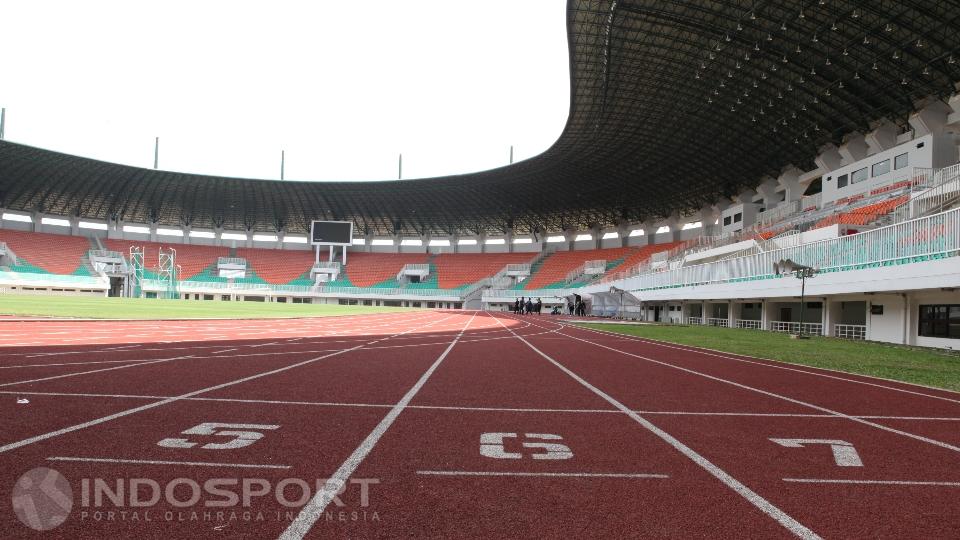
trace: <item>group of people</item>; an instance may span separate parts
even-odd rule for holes
[[[542,306],[542,302],[540,298],[537,298],[535,303],[531,298],[525,298],[521,297],[515,301],[513,308],[513,313],[523,315],[536,313],[537,315],[541,314]]]
[[[586,305],[583,301],[581,297],[577,295],[574,300],[568,300],[568,310],[570,315],[582,316],[586,316]]]

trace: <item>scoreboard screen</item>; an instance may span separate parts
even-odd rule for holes
[[[311,228],[311,243],[315,245],[323,245],[348,246],[352,244],[352,231],[353,223],[346,221],[313,221]]]

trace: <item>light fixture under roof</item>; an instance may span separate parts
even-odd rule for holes
[[[888,22],[885,27],[885,31],[887,32],[891,32],[893,29],[892,25]]]
[[[815,43],[819,41],[818,38],[816,31],[813,36],[812,41],[813,42]]]
[[[929,75],[930,73],[929,67],[927,66],[925,66],[922,72],[923,75]]]
[[[787,30],[787,26],[786,26],[785,22],[786,21],[782,22],[780,30],[785,31]]]
[[[831,61],[829,57],[827,57],[825,64],[826,65],[828,66],[831,65]]]
[[[852,78],[856,79],[860,79],[860,76],[858,71],[855,71],[854,77]]]
[[[838,86],[839,89],[843,89],[844,87],[843,81],[839,81]]]

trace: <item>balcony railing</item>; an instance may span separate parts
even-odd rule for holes
[[[690,325],[703,325],[703,318],[699,317],[689,317],[686,319],[686,323]]]
[[[777,321],[771,321],[769,324],[771,331],[778,332],[786,332],[796,334],[800,333],[802,323],[803,334],[814,335],[823,335],[823,325],[820,323],[808,323]]]
[[[735,319],[735,328],[752,329],[762,329],[762,320],[755,320]]]
[[[720,327],[729,327],[729,320],[726,318],[707,318],[705,323],[709,326]]]
[[[834,324],[834,335],[839,338],[855,340],[866,340],[866,325],[838,324]]]

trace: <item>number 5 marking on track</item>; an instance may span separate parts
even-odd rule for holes
[[[852,443],[840,440],[818,439],[785,439],[771,438],[770,440],[775,443],[784,447],[793,448],[802,448],[806,445],[816,444],[827,445],[831,447],[836,465],[843,467],[863,467],[863,463],[857,451]]]
[[[203,449],[218,450],[243,448],[252,444],[264,436],[261,432],[252,430],[277,430],[280,425],[250,424],[235,424],[206,422],[182,432],[183,435],[213,435],[234,437],[225,443],[209,443],[202,446]],[[170,448],[193,448],[200,443],[192,442],[185,438],[167,438],[157,442],[158,446]]]
[[[518,438],[518,433],[496,433],[482,433],[480,440],[480,454],[485,457],[500,459],[522,459],[523,453],[506,452],[504,445],[504,438]],[[543,450],[543,452],[530,454],[531,458],[538,460],[561,460],[573,458],[573,454],[569,447],[556,442],[523,442],[522,446],[526,448]],[[560,435],[549,434],[527,433],[523,435],[527,439],[536,439],[550,441],[559,441],[563,439]]]

